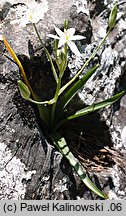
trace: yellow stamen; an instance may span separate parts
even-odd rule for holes
[[[66,41],[68,41],[70,36],[70,35],[66,29],[64,29],[65,37],[66,37]]]

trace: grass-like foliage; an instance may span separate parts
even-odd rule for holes
[[[34,103],[38,106],[41,121],[42,121],[48,131],[48,135],[61,153],[66,157],[77,173],[86,186],[98,195],[103,198],[107,198],[107,195],[97,188],[95,184],[91,182],[87,174],[84,170],[81,164],[74,156],[71,151],[70,151],[65,139],[59,132],[60,127],[67,121],[70,121],[75,118],[81,117],[95,111],[97,111],[107,106],[111,105],[115,102],[120,99],[124,92],[121,92],[108,99],[91,105],[84,108],[80,110],[76,110],[75,113],[67,114],[67,107],[71,102],[77,94],[78,92],[96,71],[99,66],[100,65],[96,65],[84,75],[79,79],[79,77],[83,71],[89,63],[94,57],[103,44],[107,37],[114,27],[116,23],[117,10],[117,6],[115,5],[110,14],[108,24],[108,32],[94,52],[72,79],[63,86],[62,85],[62,79],[67,67],[68,61],[68,47],[76,55],[81,55],[77,47],[73,41],[76,40],[81,40],[85,38],[80,35],[75,35],[75,28],[68,28],[68,22],[69,21],[65,20],[64,25],[64,31],[62,32],[59,28],[55,27],[56,35],[49,34],[48,36],[54,39],[55,63],[56,61],[57,68],[55,68],[54,64],[50,55],[42,40],[34,22],[33,26],[40,42],[50,63],[52,70],[53,75],[56,83],[56,87],[54,97],[47,101],[40,101],[38,96],[33,91],[24,71],[23,66],[5,38],[4,35],[2,38],[7,49],[14,60],[17,64],[20,70],[23,81],[21,80],[18,81],[18,85],[21,95],[24,99]]]

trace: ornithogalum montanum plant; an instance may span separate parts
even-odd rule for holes
[[[17,64],[20,70],[23,81],[19,80],[18,85],[20,92],[23,98],[31,102],[35,103],[38,107],[40,118],[46,128],[48,132],[48,136],[50,137],[57,148],[68,160],[82,180],[86,186],[98,195],[103,198],[107,198],[107,195],[97,188],[95,184],[90,180],[86,172],[79,161],[74,156],[70,150],[68,146],[64,137],[59,132],[60,126],[66,122],[71,120],[98,110],[110,105],[117,101],[122,96],[124,92],[121,92],[106,100],[93,104],[75,112],[76,113],[67,114],[67,107],[78,92],[84,85],[87,81],[95,72],[100,65],[95,66],[79,79],[79,75],[82,73],[85,68],[94,57],[103,44],[107,37],[114,27],[116,23],[117,10],[117,6],[115,5],[110,14],[108,24],[108,32],[94,52],[72,79],[63,86],[62,85],[62,78],[66,70],[67,65],[68,61],[68,47],[76,55],[81,55],[77,47],[73,41],[77,40],[84,39],[84,37],[79,35],[75,35],[75,28],[68,28],[68,23],[65,19],[64,26],[64,31],[61,31],[59,28],[55,27],[56,35],[49,34],[48,37],[55,39],[54,42],[55,60],[57,65],[58,71],[55,67],[51,57],[47,49],[44,45],[41,38],[36,26],[33,21],[33,26],[40,42],[43,48],[50,63],[55,80],[56,86],[54,97],[47,101],[40,101],[38,96],[33,91],[21,63],[7,41],[3,35],[2,38],[7,49],[14,60]]]

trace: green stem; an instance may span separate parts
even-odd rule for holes
[[[59,70],[59,76],[57,84],[56,91],[54,97],[55,102],[53,103],[51,113],[51,130],[55,130],[54,125],[55,121],[54,123],[55,119],[55,113],[57,102],[59,96],[59,92],[61,87],[61,82],[62,78],[67,66],[67,44],[64,45],[65,57],[62,63],[63,65],[63,66],[61,65],[60,67],[58,60],[57,54],[57,50],[55,50],[56,54],[57,65]]]
[[[62,78],[60,75],[59,77],[56,90],[54,98],[55,102],[54,104],[53,102],[51,113],[51,131],[53,128],[54,124],[55,114],[56,106],[59,95],[59,93],[61,85],[61,78]]]
[[[30,98],[27,100],[29,101],[36,104],[43,105],[50,105],[54,103],[55,103],[55,99],[52,99],[48,101],[44,101],[40,102],[42,101],[37,101]]]
[[[73,83],[76,79],[83,71],[89,63],[95,56],[96,54],[99,50],[108,36],[111,30],[110,28],[106,35],[103,39],[100,44],[96,49],[92,55],[90,57],[85,63],[75,76],[65,85],[60,89],[59,94],[60,95],[69,85]]]
[[[35,24],[33,22],[33,26],[37,35],[40,42],[42,46],[43,47],[46,54],[50,62],[52,69],[53,73],[56,83],[58,82],[58,78],[55,67],[54,66],[53,62],[49,53],[47,49],[44,45],[38,31]]]

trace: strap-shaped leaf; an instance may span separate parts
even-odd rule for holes
[[[70,150],[64,138],[65,137],[63,137],[58,133],[54,134],[50,135],[50,136],[54,143],[62,154],[63,155],[67,158],[69,162],[73,167],[79,176],[80,178],[87,187],[99,196],[103,198],[107,198],[107,196],[99,189],[97,187],[89,178],[86,172],[80,163],[74,156]]]
[[[67,120],[73,119],[87,114],[98,110],[110,105],[111,105],[119,99],[124,93],[124,91],[121,92],[108,99],[101,102],[96,103],[92,105],[89,105],[89,106],[82,109],[76,112],[75,114],[68,117],[67,116]]]
[[[61,111],[65,108],[72,99],[84,85],[93,74],[94,74],[96,70],[99,66],[100,65],[97,65],[90,70],[79,80],[67,91],[63,97],[60,102],[59,109]]]

